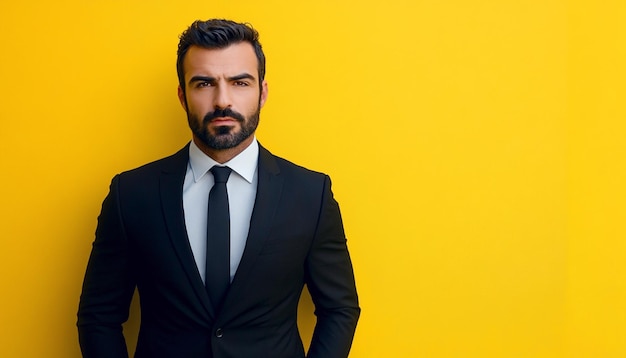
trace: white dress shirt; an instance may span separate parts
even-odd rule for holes
[[[189,162],[186,173],[183,188],[183,203],[185,223],[189,240],[196,264],[203,281],[205,280],[207,225],[208,204],[209,192],[214,184],[214,177],[209,171],[214,165],[231,167],[232,171],[227,183],[230,217],[230,278],[232,282],[244,250],[248,233],[257,190],[258,174],[257,170],[259,146],[255,137],[253,142],[241,153],[226,163],[220,164],[202,152],[192,140],[189,147]]]

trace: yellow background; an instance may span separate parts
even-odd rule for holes
[[[508,0],[264,1],[22,1],[3,1],[0,7],[0,223],[0,357],[79,357],[75,318],[81,283],[102,199],[112,175],[174,152],[189,139],[186,118],[176,99],[175,53],[178,35],[194,20],[220,16],[250,22],[259,30],[268,59],[269,99],[261,117],[258,139],[276,154],[331,175],[344,218],[363,311],[350,357],[626,357],[626,159],[625,120],[626,6],[625,1]],[[301,304],[303,335],[309,337],[313,319],[306,297]],[[138,320],[136,310],[126,330],[136,332]]]

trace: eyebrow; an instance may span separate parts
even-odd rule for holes
[[[189,81],[190,84],[196,82],[216,82],[216,77],[196,75],[198,76],[193,76]],[[228,81],[236,81],[244,79],[256,80],[254,76],[248,73],[242,73],[237,75],[233,76],[227,78]]]
[[[248,73],[244,73],[234,76],[228,78],[228,80],[233,81],[235,81],[245,79],[255,80],[255,77],[252,75]]]
[[[215,78],[214,77],[204,76],[193,76],[189,81],[190,84],[196,82],[214,82],[215,80]]]

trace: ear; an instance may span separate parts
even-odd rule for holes
[[[187,104],[185,94],[183,90],[179,84],[178,89],[178,97],[181,104],[184,110],[187,112]]]
[[[261,109],[265,103],[267,99],[268,93],[268,85],[266,81],[264,80],[261,85],[260,105]]]

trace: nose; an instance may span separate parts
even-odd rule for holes
[[[228,86],[222,86],[224,85],[220,86],[217,86],[215,101],[214,106],[215,104],[215,108],[220,109],[225,109],[231,107],[232,104],[231,99],[231,94],[228,88]]]

